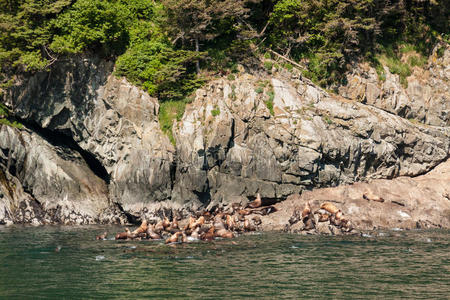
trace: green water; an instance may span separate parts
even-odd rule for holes
[[[289,298],[332,299],[398,299],[450,299],[450,231],[384,231],[365,236],[332,237],[269,233],[240,236],[232,240],[221,240],[208,243],[198,242],[168,246],[154,241],[119,242],[114,240],[96,241],[93,237],[106,230],[111,233],[119,231],[119,227],[0,227],[0,299],[37,299],[41,298],[70,299],[113,298],[128,299],[150,298],[171,299],[175,298],[228,299],[256,298],[271,299]],[[60,251],[54,251],[60,245]]]

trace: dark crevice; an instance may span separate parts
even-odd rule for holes
[[[117,202],[114,203],[121,212],[126,216],[127,220],[128,223],[133,224],[140,224],[141,222],[142,221],[140,216],[136,216],[124,210],[121,204]]]
[[[110,175],[100,161],[91,153],[81,148],[74,140],[70,134],[70,131],[67,130],[63,131],[52,130],[45,128],[40,127],[38,124],[19,119],[20,122],[37,134],[53,146],[62,148],[63,149],[67,148],[80,154],[94,174],[103,180],[109,185],[110,181]]]

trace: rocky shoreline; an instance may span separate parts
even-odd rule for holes
[[[387,72],[386,82],[377,81],[374,71],[368,66],[361,66],[348,76],[349,82],[335,94],[320,88],[297,72],[280,69],[269,74],[261,69],[240,67],[234,77],[214,79],[198,90],[180,120],[174,121],[172,133],[177,144],[173,145],[159,127],[159,101],[113,73],[114,63],[94,57],[79,57],[56,63],[51,73],[43,72],[19,79],[16,84],[3,94],[1,102],[6,105],[15,119],[23,124],[22,129],[0,124],[0,224],[138,224],[144,219],[161,219],[176,212],[186,217],[203,209],[210,211],[237,203],[244,207],[259,194],[264,202],[275,207],[277,211],[261,217],[261,230],[296,230],[288,220],[309,201],[314,211],[324,202],[332,203],[354,222],[354,227],[364,229],[379,228],[449,227],[449,196],[448,159],[450,155],[450,49],[446,48],[442,56],[432,55],[424,69],[416,69],[408,79],[408,89],[402,86],[397,75]],[[385,199],[381,201],[371,201],[372,196]]]

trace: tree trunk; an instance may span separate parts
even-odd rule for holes
[[[198,38],[195,38],[195,51],[198,52],[199,52],[199,42]],[[197,60],[196,63],[196,69],[197,73],[200,73],[200,69],[199,60]]]

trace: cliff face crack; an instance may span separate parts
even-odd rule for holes
[[[37,134],[53,146],[58,148],[65,149],[69,149],[78,153],[79,153],[90,169],[93,173],[104,181],[108,186],[110,182],[110,175],[100,161],[91,153],[81,148],[74,140],[71,136],[66,133],[43,128],[36,124],[22,120],[19,121],[35,133]]]

